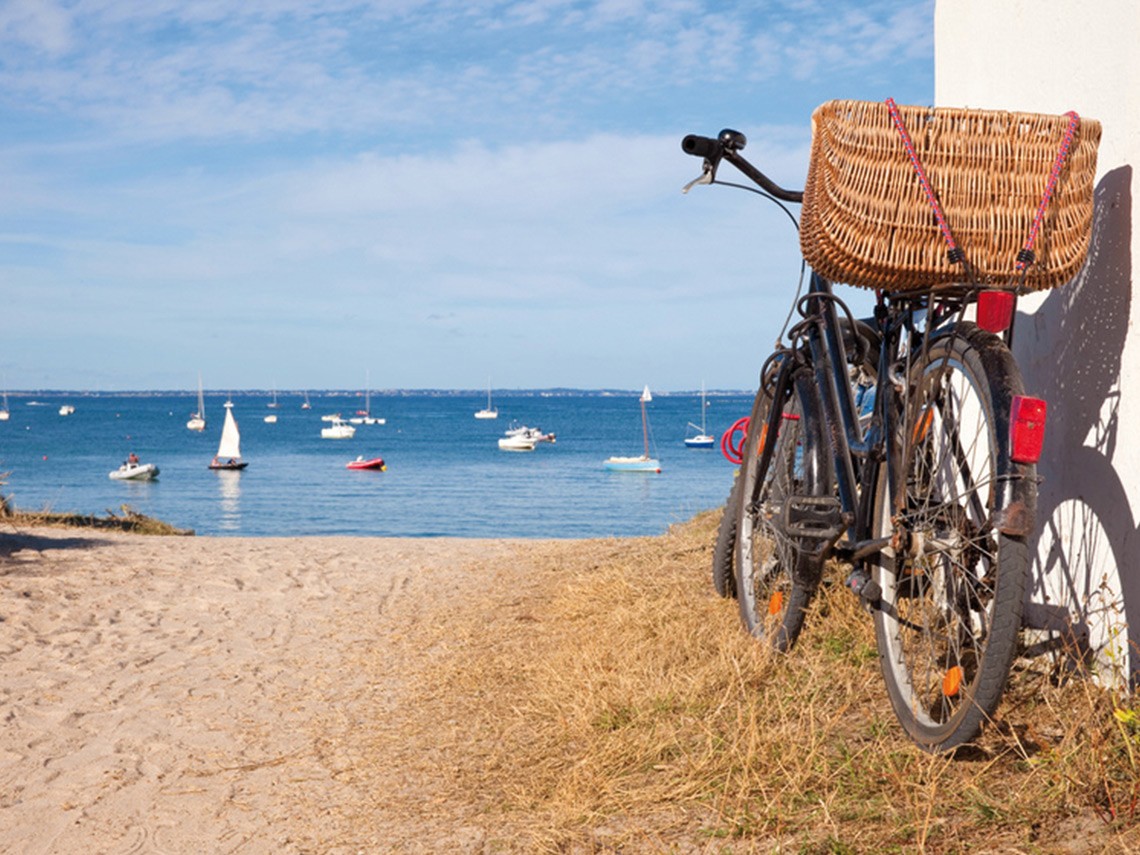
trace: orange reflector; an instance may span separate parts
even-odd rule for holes
[[[928,407],[916,423],[912,438],[912,444],[920,444],[925,438],[929,430],[933,420],[933,409]]]
[[[757,447],[757,458],[759,458],[762,454],[766,444],[768,429],[766,421],[762,428]]]
[[[961,666],[954,666],[947,671],[944,676],[942,682],[942,691],[944,696],[949,697],[953,697],[957,695],[960,690],[963,676],[963,672]]]
[[[768,606],[768,611],[769,615],[774,616],[780,614],[783,608],[783,591],[776,591],[770,595]]]
[[[1026,396],[1014,396],[1012,400],[1010,423],[1010,457],[1014,462],[1026,464],[1035,463],[1039,460],[1042,451],[1047,409],[1046,401]]]

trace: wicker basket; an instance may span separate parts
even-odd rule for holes
[[[1035,262],[1029,266],[1023,283],[1016,269],[1017,257],[1029,234],[1070,119],[1065,116],[902,106],[898,109],[945,214],[945,220],[979,282],[991,287],[1051,288],[1072,280],[1084,262],[1090,238],[1097,148],[1101,131],[1099,122],[1082,118],[1034,244]],[[811,159],[801,218],[801,248],[806,261],[821,275],[832,280],[870,288],[905,291],[964,282],[963,266],[950,261],[946,242],[886,103],[830,100],[814,111]]]

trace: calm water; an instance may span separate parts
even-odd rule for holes
[[[396,536],[541,537],[559,538],[656,534],[702,510],[723,504],[734,471],[718,450],[692,450],[683,445],[688,421],[700,422],[700,395],[656,396],[649,406],[653,452],[661,460],[663,474],[605,472],[601,462],[610,455],[638,455],[643,448],[637,396],[546,396],[504,393],[495,397],[498,420],[475,420],[472,413],[486,404],[486,396],[378,395],[372,397],[372,414],[386,418],[386,425],[359,425],[352,440],[322,440],[320,415],[339,411],[347,416],[361,406],[361,397],[312,397],[312,410],[302,410],[300,397],[279,396],[279,409],[269,410],[267,396],[233,396],[248,468],[239,474],[208,471],[223,422],[222,396],[206,396],[208,427],[202,434],[186,430],[185,422],[196,403],[192,396],[46,396],[36,399],[44,405],[29,406],[26,398],[10,398],[11,421],[0,422],[0,471],[9,473],[4,491],[20,509],[102,514],[125,506],[201,534],[259,536],[337,534]],[[557,442],[524,454],[499,451],[496,441],[514,421],[557,433]],[[708,431],[717,436],[750,409],[750,395],[709,397]],[[112,482],[107,476],[131,451],[162,469],[156,482]],[[385,458],[387,472],[345,470],[345,463],[359,455]],[[64,418],[57,413],[62,403],[74,404],[75,413]],[[262,421],[271,411],[279,414],[276,425]]]

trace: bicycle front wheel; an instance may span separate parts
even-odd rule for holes
[[[819,411],[813,388],[805,376],[793,382],[778,404],[759,394],[753,408],[738,485],[735,582],[741,619],[750,633],[784,652],[793,645],[803,626],[805,613],[820,579],[823,562],[822,552],[806,551],[789,531],[787,522],[793,501],[809,496],[830,495],[832,481],[819,437]],[[769,408],[780,407],[773,434],[770,426]]]
[[[911,373],[910,398],[899,408],[907,414],[896,437],[896,491],[888,490],[887,466],[881,467],[874,499],[876,536],[891,537],[891,546],[882,552],[873,573],[883,592],[875,620],[881,666],[894,710],[909,735],[927,751],[945,751],[974,739],[998,707],[1017,644],[1029,555],[1024,539],[1003,533],[999,524],[1009,495],[1002,483],[1016,477],[1024,481],[1019,490],[1035,489],[1032,468],[1009,464],[1003,435],[1008,435],[1010,395],[1021,393],[1021,378],[1004,344],[970,325],[962,332],[933,341],[925,358]]]

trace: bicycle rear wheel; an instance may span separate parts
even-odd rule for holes
[[[792,647],[802,628],[805,612],[818,585],[824,559],[822,551],[803,549],[797,538],[789,534],[787,522],[793,501],[811,497],[830,496],[833,480],[830,474],[830,463],[819,436],[820,424],[817,396],[806,375],[796,379],[780,399],[774,437],[771,433],[768,410],[775,405],[757,395],[738,482],[735,584],[742,621],[750,633],[783,652]],[[773,443],[769,453],[765,454],[767,443]]]
[[[873,574],[883,593],[874,617],[881,664],[893,708],[910,737],[927,751],[945,751],[974,739],[998,707],[1017,644],[1029,555],[1024,539],[1001,532],[1010,479],[1021,479],[1019,491],[1035,490],[1032,468],[1010,463],[1004,436],[1008,436],[1010,396],[1021,392],[1021,377],[1007,350],[996,337],[965,324],[962,332],[932,341],[927,358],[912,371],[906,418],[897,437],[898,487],[892,504],[886,467],[881,467],[874,499],[876,537],[892,536],[892,545],[880,554]]]

